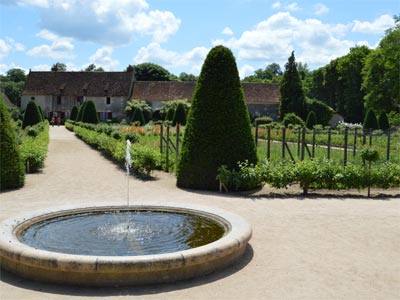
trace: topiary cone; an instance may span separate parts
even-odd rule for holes
[[[244,100],[244,96],[234,56],[230,50],[223,46],[217,46],[210,51],[204,63],[194,92],[192,105],[187,118],[187,123],[180,156],[177,168],[177,185],[180,187],[209,190],[215,190],[219,189],[219,183],[216,179],[218,169],[222,164],[231,169],[237,167],[237,162],[247,160],[251,163],[257,163],[257,157],[255,143],[252,135],[249,114]]]

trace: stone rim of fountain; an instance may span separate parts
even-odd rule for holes
[[[188,279],[208,274],[230,265],[244,254],[247,244],[251,237],[252,231],[251,227],[242,217],[218,208],[174,203],[148,202],[130,206],[122,205],[82,206],[66,206],[33,212],[7,219],[0,224],[0,263],[2,268],[25,278],[46,282],[90,286],[113,286],[150,284],[172,282]],[[67,254],[37,249],[31,247],[21,242],[18,237],[22,231],[35,223],[59,216],[89,212],[98,212],[112,210],[153,210],[195,214],[212,219],[225,227],[226,231],[225,235],[216,241],[199,247],[176,252],[153,255],[127,256],[96,256]]]

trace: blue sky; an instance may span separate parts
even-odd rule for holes
[[[242,0],[0,0],[0,73],[3,74],[16,66],[25,70],[48,70],[56,62],[64,62],[69,70],[80,70],[92,63],[111,71],[122,71],[130,64],[152,62],[161,65],[177,76],[182,72],[199,74],[203,62],[209,50],[216,45],[222,44],[233,50],[241,77],[252,74],[256,70],[274,62],[279,63],[283,67],[293,49],[297,60],[307,64],[311,70],[327,64],[330,60],[347,54],[350,48],[360,44],[375,48],[383,36],[386,29],[394,25],[393,15],[400,13],[400,2],[393,0],[358,0],[290,1]]]

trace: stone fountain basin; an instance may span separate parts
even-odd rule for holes
[[[221,269],[233,263],[243,255],[252,234],[252,230],[249,224],[241,217],[221,209],[191,205],[156,203],[124,206],[76,207],[70,206],[26,214],[8,219],[0,224],[0,262],[1,268],[24,278],[51,283],[90,286],[116,286],[164,283],[179,281],[205,275]],[[34,224],[52,218],[83,213],[109,211],[144,210],[194,214],[209,218],[221,224],[226,230],[225,235],[216,241],[199,247],[177,252],[154,255],[124,256],[96,256],[67,254],[36,249],[21,242],[18,237],[24,230]]]

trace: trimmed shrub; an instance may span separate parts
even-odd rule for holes
[[[370,130],[370,129],[374,130],[379,129],[378,122],[374,111],[370,108],[367,112],[367,113],[364,120],[363,127],[364,130]]]
[[[2,97],[0,95],[0,167],[0,190],[23,187],[24,183],[24,167],[20,155],[15,132],[13,128],[11,119],[6,105]]]
[[[79,122],[83,121],[82,120],[83,113],[87,104],[87,101],[84,101],[80,107],[78,113],[78,114],[75,121]]]
[[[165,119],[165,121],[169,121],[172,122],[174,117],[175,111],[173,108],[170,108],[167,113]]]
[[[288,128],[289,124],[295,125],[299,125],[303,127],[305,126],[305,124],[303,120],[298,116],[294,113],[287,113],[284,118],[283,120],[283,124],[284,124],[286,128],[287,126]]]
[[[308,129],[312,129],[317,123],[316,116],[314,112],[312,111],[310,111],[307,116],[306,122],[306,126]]]
[[[387,115],[384,111],[382,111],[379,116],[378,119],[379,128],[384,131],[388,130],[390,128],[389,121]]]
[[[30,101],[28,104],[26,109],[25,112],[23,121],[22,126],[23,129],[28,126],[31,126],[41,122],[42,121],[42,117],[38,108],[38,107],[34,101]]]
[[[223,165],[228,169],[236,169],[238,161],[246,161],[250,164],[257,164],[257,156],[255,143],[251,130],[249,115],[244,100],[243,92],[234,56],[230,50],[223,46],[217,46],[210,50],[202,67],[201,73],[197,82],[190,111],[188,115],[186,128],[179,160],[177,167],[177,185],[181,187],[211,190],[218,190],[217,170]]]
[[[145,125],[145,121],[143,113],[141,109],[140,108],[136,108],[133,113],[131,121],[131,123],[133,123],[137,124],[137,123],[141,126]]]
[[[43,121],[45,119],[44,116],[43,112],[39,104],[38,106],[37,106],[41,117],[41,121]]]
[[[177,125],[175,124],[186,125],[186,112],[185,107],[183,103],[179,103],[175,111],[173,118],[173,125],[175,126]]]
[[[321,101],[314,99],[312,99],[306,98],[307,106],[308,111],[313,111],[315,114],[316,119],[318,122],[318,124],[321,124],[325,126],[328,125],[333,115],[334,111],[331,107]]]
[[[75,106],[74,105],[71,111],[70,120],[75,121],[76,121],[78,114],[78,108]]]
[[[83,111],[82,116],[82,122],[87,123],[94,124],[98,124],[99,122],[99,120],[95,104],[93,101],[89,100],[86,105]]]
[[[272,118],[267,116],[262,116],[264,117],[259,117],[255,119],[256,126],[257,125],[265,125],[270,124],[274,121],[273,120]]]

